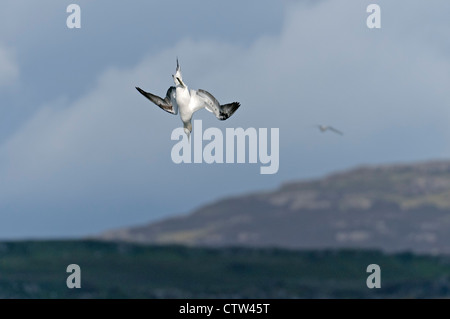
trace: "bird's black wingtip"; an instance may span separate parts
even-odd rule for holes
[[[222,121],[227,119],[233,115],[240,106],[241,105],[240,102],[233,102],[223,106],[224,108],[224,110],[220,112],[220,114],[218,117],[218,119]]]
[[[139,87],[135,87],[139,93],[140,92],[142,94],[144,94],[146,92],[144,91]]]

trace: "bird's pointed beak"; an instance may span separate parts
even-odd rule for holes
[[[178,77],[176,77],[176,78],[180,84],[181,85],[184,87],[186,87],[182,80]]]
[[[180,69],[179,63],[178,60],[178,56],[177,58],[177,67],[176,71],[179,71]]]

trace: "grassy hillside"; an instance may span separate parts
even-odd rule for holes
[[[233,298],[426,298],[450,296],[450,261],[443,257],[416,256],[411,254],[388,255],[375,251],[297,251],[274,249],[226,248],[219,249],[199,248],[190,248],[178,246],[142,246],[130,244],[89,241],[40,241],[36,242],[0,242],[0,298]],[[382,273],[382,289],[371,290],[366,287],[366,266],[373,263],[380,265]],[[70,264],[77,264],[81,267],[82,289],[69,290],[66,286],[66,267]]]

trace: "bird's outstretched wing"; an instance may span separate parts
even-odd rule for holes
[[[215,114],[216,117],[220,120],[225,120],[229,118],[240,106],[240,102],[234,102],[222,105],[221,105],[214,96],[205,90],[200,89],[196,91],[191,90],[191,99],[193,98],[192,112],[194,112],[201,108],[205,107],[209,111]]]
[[[176,90],[177,89],[173,86],[168,89],[168,90],[164,99],[160,97],[145,91],[138,87],[135,88],[144,96],[162,109],[169,113],[174,114],[174,115],[178,114],[178,106],[175,98]]]
[[[333,127],[329,126],[328,128],[330,128],[328,129],[340,135],[344,135],[342,134],[344,133],[338,130]]]

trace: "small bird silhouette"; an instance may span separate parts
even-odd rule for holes
[[[343,135],[343,132],[340,131],[331,126],[319,125],[316,126],[321,130],[319,131],[324,132],[328,130],[332,131],[340,135]]]

